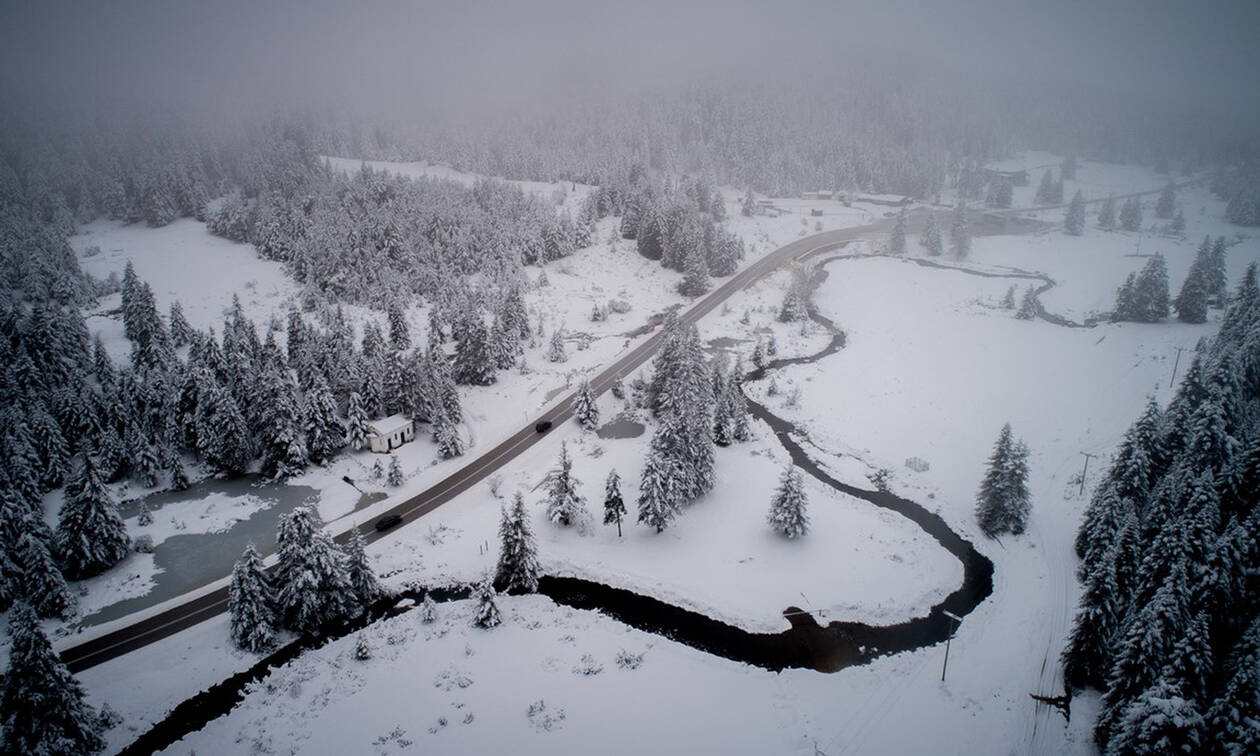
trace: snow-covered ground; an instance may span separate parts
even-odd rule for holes
[[[258,684],[234,712],[173,747],[170,752],[394,753],[412,746],[438,753],[480,752],[511,745],[522,753],[654,752],[801,753],[1088,753],[1089,698],[1076,700],[1070,729],[1055,713],[1037,712],[1027,694],[1060,692],[1054,670],[1078,593],[1070,544],[1085,499],[1078,492],[1082,451],[1106,455],[1152,391],[1166,400],[1175,347],[1187,347],[1216,326],[1117,324],[1075,329],[1015,319],[996,305],[1009,286],[1027,283],[874,258],[834,261],[815,301],[848,334],[847,348],[819,362],[778,370],[770,409],[808,429],[816,457],[842,478],[866,487],[870,470],[889,468],[894,490],[935,510],[995,562],[994,594],[963,620],[951,649],[948,681],[940,682],[941,646],[888,657],[832,675],[796,670],[774,674],[705,654],[588,612],[568,610],[540,597],[500,598],[506,625],[488,632],[470,628],[467,601],[442,605],[438,625],[423,626],[414,612],[364,630],[375,652],[372,661],[353,660],[354,637],[305,655]],[[525,491],[545,569],[623,586],[756,630],[784,628],[778,613],[789,604],[827,611],[825,618],[885,623],[920,614],[960,583],[960,566],[907,521],[808,483],[813,531],[799,543],[779,540],[763,524],[767,504],[786,456],[763,425],[753,442],[718,451],[719,486],[659,537],[628,521],[625,538],[599,524],[588,537],[543,521],[540,483],[567,439],[592,513],[598,521],[604,475],[616,466],[631,513],[646,437],[602,440],[570,423],[501,470],[499,496]],[[547,268],[553,295],[531,300],[550,320],[604,335],[559,367],[530,356],[536,374],[509,377],[466,398],[478,447],[522,423],[572,369],[590,370],[625,347],[612,330],[630,330],[678,298],[671,290],[677,275],[600,245]],[[228,647],[225,619],[221,617],[81,674],[94,702],[108,702],[128,720],[108,736],[116,749],[177,702],[255,660]],[[1109,307],[1115,286],[1146,261],[1132,256],[1138,236],[1091,229],[1079,239],[1059,233],[977,238],[970,266],[992,271],[1007,267],[1044,273],[1059,284],[1041,299],[1049,310],[1077,320]],[[377,568],[392,584],[473,579],[494,565],[499,499],[483,484],[369,549]],[[1033,515],[1027,534],[998,542],[978,537],[971,515],[976,485],[999,427],[1008,420],[1031,449]],[[758,333],[775,332],[781,355],[812,353],[825,342],[819,330],[773,322],[788,277],[781,272],[738,294],[699,324],[703,339],[730,338],[747,355]],[[1218,202],[1187,188],[1188,241],[1145,239],[1142,251],[1165,251],[1174,294],[1203,233],[1234,235]],[[732,225],[763,254],[821,219],[798,216],[745,219],[732,212]],[[1098,186],[1157,188],[1166,180],[1144,169],[1083,164],[1080,176]],[[432,452],[424,442],[403,446],[404,467],[415,472],[399,495],[422,489],[454,465],[428,466]],[[585,323],[595,286],[601,298],[624,288],[636,307],[619,325]],[[861,224],[885,211],[820,202],[834,212],[825,228]],[[372,460],[357,454],[295,482],[316,487]],[[1249,237],[1228,253],[1231,288],[1247,262],[1260,258],[1260,244]],[[646,655],[637,670],[620,670],[613,657],[620,648]],[[574,673],[586,653],[604,668],[597,676]],[[526,711],[539,699],[553,717],[552,729]],[[606,420],[620,410],[619,401],[605,395],[600,402]],[[931,463],[923,473],[904,467],[911,455]],[[1106,463],[1094,460],[1085,489]],[[748,386],[762,398],[769,381]],[[799,387],[799,407],[786,400]]]

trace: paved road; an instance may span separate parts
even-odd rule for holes
[[[89,668],[171,635],[227,611],[227,591],[226,587],[177,605],[151,617],[63,650],[60,656],[73,672]],[[558,425],[572,417],[572,393],[493,448],[483,453],[428,489],[392,507],[379,515],[398,514],[402,519],[401,527],[411,523],[474,486],[544,437],[535,431],[534,422],[546,420]],[[887,233],[892,221],[883,220],[864,226],[825,232],[801,238],[777,250],[745,268],[694,304],[680,316],[685,323],[695,323],[734,293],[749,286],[766,275],[797,260],[872,233]],[[656,353],[661,335],[658,331],[591,378],[591,385],[597,394],[606,391],[618,375],[628,375]],[[358,527],[369,542],[388,536],[394,532],[378,533],[369,523]],[[334,536],[342,544],[349,539],[351,531],[347,530]]]

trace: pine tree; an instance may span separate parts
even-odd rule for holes
[[[422,623],[426,624],[430,624],[436,621],[437,617],[437,610],[436,605],[430,593],[426,593],[420,607],[420,618]]]
[[[562,443],[558,469],[552,471],[548,491],[547,517],[550,521],[561,526],[576,525],[580,531],[584,529],[590,518],[584,499],[578,491],[580,483],[572,474],[572,461],[568,453],[566,443]]]
[[[55,552],[66,577],[76,580],[96,575],[112,567],[126,556],[129,550],[129,540],[122,520],[111,497],[100,478],[95,460],[90,452],[85,451],[73,477],[66,487],[66,494],[55,535]]]
[[[670,460],[665,459],[654,437],[652,446],[642,472],[638,502],[638,522],[654,528],[659,534],[679,514],[681,499],[677,492],[677,475]]]
[[[604,516],[603,521],[604,525],[617,524],[618,538],[622,538],[622,521],[627,511],[620,489],[620,479],[615,469],[613,469],[606,480],[604,506]]]
[[[1115,197],[1108,197],[1101,206],[1098,215],[1098,227],[1106,231],[1112,231],[1116,229],[1117,225],[1117,206]]]
[[[600,414],[598,406],[589,381],[584,378],[580,384],[573,401],[573,408],[574,416],[582,427],[588,430],[594,430],[599,426]]]
[[[1100,689],[1104,686],[1111,666],[1111,649],[1120,624],[1122,606],[1118,605],[1122,600],[1117,584],[1117,545],[1112,543],[1101,562],[1088,577],[1075,620],[1062,656],[1064,681],[1073,690],[1088,686]]]
[[[391,302],[387,312],[390,338],[390,345],[393,350],[402,351],[410,349],[412,342],[408,324],[403,307],[396,302]]]
[[[496,592],[490,580],[484,580],[473,588],[473,596],[477,603],[471,625],[483,629],[491,629],[501,624],[501,616],[496,603]]]
[[[1200,324],[1206,322],[1207,317],[1208,295],[1206,277],[1206,272],[1196,259],[1189,272],[1178,295],[1172,304],[1180,321],[1193,324]]]
[[[803,271],[793,270],[791,279],[779,312],[779,322],[798,322],[807,320],[809,316],[808,302],[809,298],[809,291],[808,282]]]
[[[1170,229],[1172,233],[1181,238],[1185,238],[1186,224],[1186,220],[1183,211],[1178,207],[1170,225]]]
[[[1213,243],[1211,252],[1207,278],[1209,293],[1214,299],[1218,306],[1224,307],[1226,302],[1227,277],[1226,272],[1226,257],[1227,247],[1225,237],[1219,236]]]
[[[809,522],[806,512],[807,502],[802,476],[793,464],[789,461],[772,500],[768,518],[768,522],[772,529],[791,539],[803,536],[808,532]]]
[[[74,609],[74,600],[62,574],[51,554],[45,541],[39,534],[39,528],[30,526],[28,518],[23,524],[24,533],[18,536],[12,559],[20,571],[14,598],[26,601],[40,618],[68,618]]]
[[[351,392],[348,401],[346,429],[344,440],[344,444],[349,446],[356,451],[362,450],[368,446],[369,419],[364,407],[362,398],[358,392]]]
[[[893,255],[904,255],[906,251],[907,217],[907,207],[903,204],[898,214],[889,242],[889,253]]]
[[[1081,192],[1078,190],[1074,195],[1065,213],[1065,232],[1071,235],[1078,236],[1083,234],[1085,227],[1086,216],[1085,209],[1085,203]]]
[[[1034,201],[1039,205],[1047,205],[1054,204],[1054,183],[1051,171],[1048,168],[1043,174],[1036,192]]]
[[[180,302],[177,300],[172,302],[169,312],[169,327],[172,344],[176,348],[185,346],[191,343],[195,333],[185,316]]]
[[[1116,725],[1115,737],[1109,743],[1107,752],[1119,754],[1145,754],[1200,753],[1203,745],[1204,720],[1197,705],[1184,694],[1179,686],[1161,677],[1150,687],[1142,691],[1122,712]]]
[[[459,434],[458,423],[444,406],[435,420],[434,427],[434,439],[438,447],[438,452],[442,459],[449,459],[463,454],[464,450],[463,442]]]
[[[1224,688],[1213,702],[1206,716],[1209,732],[1215,743],[1216,752],[1233,756],[1243,756],[1260,752],[1260,696],[1260,616],[1256,616],[1235,649],[1225,670],[1228,675]]]
[[[550,341],[548,355],[548,361],[555,363],[560,363],[567,362],[568,356],[564,344],[564,334],[562,328],[557,327],[553,332]]]
[[[367,610],[386,593],[380,584],[367,558],[365,548],[366,544],[362,533],[357,527],[352,529],[350,538],[343,551],[345,558],[348,581],[362,610]]]
[[[1140,199],[1136,197],[1131,197],[1124,202],[1120,209],[1119,218],[1121,228],[1126,231],[1136,231],[1140,230],[1142,222],[1142,211]]]
[[[489,343],[489,335],[479,316],[470,320],[462,331],[462,338],[457,342],[454,367],[454,377],[456,382],[461,384],[487,386],[492,384],[496,381],[495,367]]]
[[[277,480],[299,474],[309,462],[309,453],[303,408],[297,393],[297,387],[287,369],[273,364],[263,372],[261,394],[261,415],[259,429],[263,441],[262,458],[263,473]]]
[[[929,211],[926,223],[920,242],[930,256],[939,256],[943,253],[944,248],[941,231],[937,223],[936,216],[934,211]]]
[[[1160,322],[1168,317],[1170,309],[1166,266],[1162,256],[1157,255],[1149,260],[1137,277],[1134,301],[1135,311],[1140,322]]]
[[[971,233],[969,229],[967,210],[965,203],[960,201],[956,206],[953,215],[952,225],[950,230],[952,247],[955,257],[960,260],[967,259],[971,250]]]
[[[1122,637],[1116,646],[1101,715],[1095,728],[1096,739],[1103,744],[1107,743],[1123,716],[1125,708],[1144,690],[1156,682],[1166,659],[1171,656],[1174,644],[1183,632],[1188,620],[1186,616],[1186,564],[1178,561],[1150,601],[1135,606],[1135,614],[1127,623]]]
[[[1009,423],[1003,426],[989,461],[989,465],[977,496],[976,518],[981,531],[990,538],[1005,532],[1018,535],[1024,531],[1030,506],[1027,485],[1026,450],[1022,443],[1014,440]]]
[[[322,376],[317,376],[306,397],[306,443],[310,459],[314,464],[323,464],[333,458],[344,446],[348,429],[339,419],[335,400]]]
[[[1004,310],[1015,310],[1015,285],[1012,283],[1010,288],[1006,290],[1006,294],[1002,295],[1002,302],[1000,306]]]
[[[752,217],[756,211],[756,205],[754,195],[751,189],[749,189],[741,205],[741,214],[745,217]]]
[[[683,262],[685,275],[678,287],[679,293],[689,297],[698,297],[709,291],[711,287],[709,276],[709,264],[702,247],[698,244],[694,244],[687,249]]]
[[[0,691],[0,723],[4,727],[0,750],[7,754],[46,754],[50,756],[76,756],[98,752],[104,745],[100,733],[100,718],[85,702],[82,687],[58,658],[31,608],[19,602],[11,610],[9,620],[10,649],[8,666]]]
[[[537,592],[539,569],[536,544],[529,526],[523,496],[517,490],[510,508],[502,509],[499,532],[501,547],[494,583],[501,591],[531,593]]]
[[[1015,315],[1016,319],[1027,320],[1033,320],[1037,315],[1035,290],[1030,286],[1025,289],[1020,305]]]
[[[231,639],[238,648],[255,653],[263,653],[273,648],[276,642],[274,601],[270,584],[261,559],[254,546],[251,542],[234,566],[228,594],[228,606]]]
[[[1173,183],[1169,182],[1162,191],[1157,201],[1155,208],[1155,216],[1161,219],[1171,219],[1176,209],[1176,202],[1175,187]]]
[[[402,485],[404,481],[404,475],[397,455],[390,455],[390,461],[387,480],[388,484],[392,487],[398,487]]]
[[[310,506],[300,506],[280,518],[277,532],[276,605],[284,626],[301,634],[315,633],[326,623],[343,620],[356,614],[356,597],[348,575],[344,557],[327,533],[322,530],[317,513]]]

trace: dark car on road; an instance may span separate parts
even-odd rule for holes
[[[379,519],[375,524],[375,529],[379,532],[385,531],[401,523],[402,517],[397,514],[390,514]]]
[[[536,433],[543,433],[551,429],[553,424],[551,421],[544,420],[536,423],[535,427]]]

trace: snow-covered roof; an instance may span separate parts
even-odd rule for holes
[[[372,421],[368,425],[369,430],[374,433],[381,436],[389,436],[411,425],[412,421],[404,415],[400,414],[396,414],[385,418]]]

